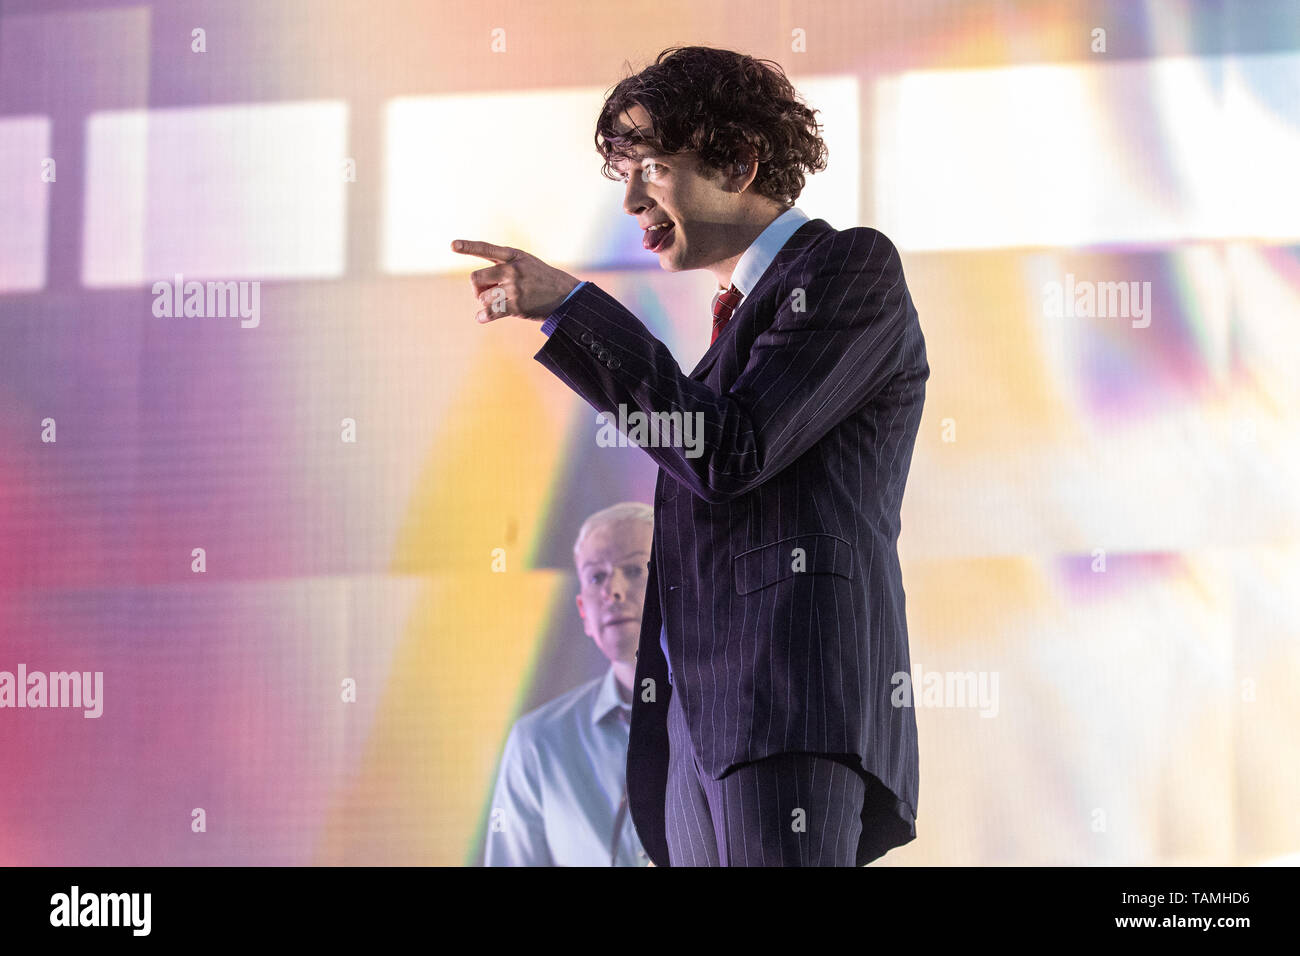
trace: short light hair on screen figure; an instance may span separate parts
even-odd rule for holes
[[[580,547],[587,536],[596,528],[602,525],[629,519],[642,520],[653,527],[653,508],[646,503],[629,501],[615,504],[592,514],[586,519],[580,528],[574,546],[574,560],[577,565]]]

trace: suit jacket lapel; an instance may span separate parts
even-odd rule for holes
[[[739,306],[717,339],[710,346],[688,377],[695,379],[701,379],[716,361],[730,336],[735,335],[735,327],[741,322],[749,320],[756,302],[760,301],[770,283],[778,281],[793,261],[803,254],[814,241],[833,228],[823,219],[811,219],[800,226],[778,252],[749,294],[744,297]]]

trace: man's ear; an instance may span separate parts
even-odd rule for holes
[[[751,150],[745,153],[732,164],[732,178],[734,183],[733,190],[739,192],[746,188],[756,179],[757,169],[756,154]]]
[[[743,177],[752,170],[756,173],[758,172],[758,153],[754,152],[753,148],[747,148],[736,157],[735,163],[732,163],[732,172],[739,176]]]
[[[580,593],[575,598],[578,610],[581,617],[585,620],[585,609],[583,599]]]

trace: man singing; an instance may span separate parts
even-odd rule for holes
[[[459,240],[452,249],[495,263],[470,274],[483,322],[510,316],[539,321],[548,338],[535,357],[598,411],[638,410],[649,420],[701,415],[704,453],[661,439],[641,446],[659,464],[647,598],[639,638],[627,770],[630,811],[639,837],[655,865],[862,865],[914,838],[919,782],[916,725],[911,708],[891,704],[894,675],[911,672],[898,548],[901,503],[929,374],[924,342],[896,248],[871,227],[838,230],[795,207],[806,174],[824,169],[826,150],[813,115],[775,63],[716,48],[667,49],[645,70],[617,84],[596,120],[596,144],[609,175],[627,184],[622,208],[645,230],[643,245],[667,271],[709,270],[719,285],[712,306],[712,344],[689,375],[638,318],[604,291],[517,249]]]

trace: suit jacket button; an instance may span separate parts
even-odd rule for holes
[[[590,345],[590,351],[594,354],[598,353],[602,348],[601,344],[597,341],[592,341]]]
[[[580,341],[584,344],[588,344],[593,341],[593,337],[590,332],[584,331],[580,337]]]
[[[611,358],[607,365],[611,370],[619,368],[621,364],[620,360],[616,358]]]
[[[602,348],[598,354],[598,359],[603,362],[607,362],[611,356],[611,353],[606,349]]]

